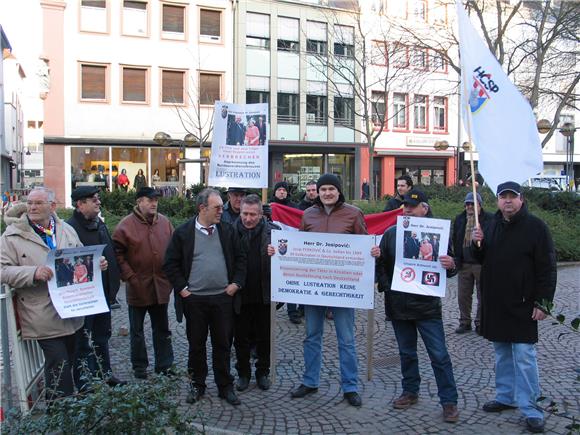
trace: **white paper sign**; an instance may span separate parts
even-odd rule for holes
[[[271,301],[323,306],[374,309],[374,272],[375,260],[370,254],[374,241],[374,236],[365,235],[337,234],[273,230],[271,242],[277,253],[271,258]]]
[[[439,264],[439,256],[447,254],[450,226],[450,220],[405,216],[399,216],[397,220],[396,241],[396,258],[393,275],[392,289],[402,292],[441,297],[445,297],[446,283],[446,270]]]
[[[106,245],[92,245],[83,247],[51,250],[47,257],[47,265],[53,272],[53,277],[48,283],[49,292],[53,305],[62,319],[102,313],[109,311],[103,288],[101,271],[99,265],[99,260]]]
[[[211,186],[231,187],[264,188],[268,187],[268,103],[242,105],[223,102],[216,102],[215,106],[214,123],[211,152],[209,180],[208,181]]]

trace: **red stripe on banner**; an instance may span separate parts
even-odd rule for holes
[[[397,216],[402,215],[403,211],[402,208],[391,211],[365,215],[365,220],[369,234],[376,235],[383,235],[387,228],[396,224]],[[298,229],[300,225],[303,213],[301,210],[275,203],[271,203],[272,213],[272,220],[273,220]]]

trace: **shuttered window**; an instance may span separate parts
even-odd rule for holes
[[[213,105],[216,100],[220,100],[220,86],[221,76],[217,74],[200,73],[199,90],[200,104],[209,105]]]
[[[166,32],[184,33],[185,25],[185,7],[181,6],[163,4],[163,19],[162,30]]]
[[[81,2],[81,6],[86,7],[106,8],[106,0],[82,0]]]
[[[147,102],[147,70],[140,68],[133,68],[123,67],[123,102]]]
[[[162,103],[184,104],[184,87],[185,71],[162,70]]]
[[[204,36],[215,37],[219,38],[221,35],[221,12],[219,11],[200,9],[200,35]]]
[[[107,65],[81,65],[81,99],[94,100],[99,100],[103,101],[107,99],[106,88]]]

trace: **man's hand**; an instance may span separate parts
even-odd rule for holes
[[[225,292],[230,296],[234,296],[235,294],[239,289],[239,288],[238,284],[234,283],[231,283],[226,287]]]
[[[103,256],[101,256],[99,260],[99,264],[101,272],[102,271],[106,271],[108,267],[108,263],[105,257]]]
[[[38,266],[34,274],[34,280],[37,281],[41,281],[45,282],[51,280],[53,276],[53,272],[52,271],[49,267],[45,266]]]
[[[273,245],[269,244],[267,247],[267,253],[270,257],[271,256],[275,255],[275,249]]]
[[[375,258],[377,258],[379,257],[381,253],[380,251],[380,247],[376,245],[371,248],[371,256]]]
[[[456,268],[455,267],[455,262],[453,257],[447,255],[443,255],[439,257],[439,261],[442,267],[448,270]]]
[[[548,317],[546,313],[545,312],[538,308],[534,308],[533,310],[532,317],[533,320],[538,321],[544,320]]]
[[[179,294],[182,298],[186,298],[192,294],[190,291],[185,288],[179,292]]]
[[[480,245],[484,238],[484,234],[480,227],[475,227],[472,232],[472,241],[476,242],[476,244]]]

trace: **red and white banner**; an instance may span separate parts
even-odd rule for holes
[[[285,230],[299,229],[302,217],[304,211],[290,207],[275,203],[271,203],[272,213],[272,220],[280,225]],[[398,215],[402,215],[402,208],[391,211],[365,215],[365,220],[369,234],[382,236],[386,229],[396,224]]]

